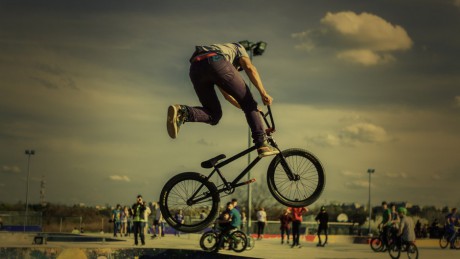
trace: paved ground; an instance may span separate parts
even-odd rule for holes
[[[118,242],[49,242],[43,245],[31,245],[33,238],[32,236],[25,236],[18,234],[5,234],[0,237],[0,247],[11,249],[18,248],[30,248],[31,250],[38,249],[49,251],[54,251],[58,259],[73,258],[71,259],[90,258],[88,250],[91,250],[94,255],[98,254],[97,258],[124,258],[121,256],[110,256],[110,254],[117,254],[112,251],[130,251],[133,256],[137,251],[163,251],[167,249],[200,251],[199,242],[200,235],[196,234],[184,234],[179,237],[169,236],[159,239],[148,239],[145,246],[133,246],[133,237],[124,239]],[[292,248],[287,245],[281,245],[279,239],[266,239],[257,241],[254,249],[250,251],[246,251],[242,253],[237,253],[230,251],[221,252],[221,254],[245,257],[260,258],[278,258],[282,259],[295,258],[312,258],[323,259],[342,258],[346,259],[359,258],[390,258],[388,253],[374,253],[367,244],[353,244],[342,239],[338,238],[331,238],[331,243],[325,247],[316,247],[314,242],[308,242],[302,241],[302,248]],[[460,250],[443,250],[439,248],[436,240],[418,240],[417,244],[419,248],[419,258],[430,258],[441,259],[460,258]],[[211,254],[205,258],[213,258]],[[401,258],[408,258],[404,254]],[[199,257],[195,256],[195,258],[204,258],[203,256]],[[108,239],[111,235],[105,235]],[[137,257],[138,253],[131,258]]]

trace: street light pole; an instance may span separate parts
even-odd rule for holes
[[[32,155],[35,155],[35,151],[33,150],[25,150],[25,153],[28,157],[27,173],[27,177],[26,198],[25,216],[24,225],[24,233],[26,230],[27,223],[28,217],[28,201],[29,185],[30,167],[30,160]]]
[[[371,204],[371,173],[372,175],[375,171],[375,169],[368,169],[367,172],[369,175],[369,201],[368,205],[369,213],[369,222],[368,231],[368,235],[371,235],[371,215],[372,211]]]
[[[246,41],[242,41],[238,42],[249,52],[249,57],[252,63],[253,56],[258,56],[263,54],[265,50],[267,43],[265,42],[260,41],[256,43],[255,43],[245,40]],[[248,195],[247,208],[248,206],[247,214],[246,219],[247,217],[247,232],[251,234],[251,229],[252,199],[252,191],[251,184],[248,184]],[[250,148],[252,144],[251,131],[250,127],[249,129],[248,127],[248,148]],[[251,161],[251,155],[252,154],[248,153],[248,161],[247,159],[248,165],[249,165]],[[248,174],[248,181],[251,180],[251,171],[249,171]],[[250,80],[249,79],[248,86],[250,90],[252,84]]]

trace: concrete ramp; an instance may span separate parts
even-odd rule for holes
[[[18,259],[27,258],[35,258],[46,259],[50,258],[63,259],[103,259],[107,258],[118,259],[132,258],[145,259],[162,259],[179,258],[202,259],[224,259],[243,258],[237,255],[232,255],[206,252],[197,250],[167,249],[143,248],[126,248],[122,249],[114,248],[51,248],[44,247],[26,248],[13,248],[0,248],[0,258]],[[252,257],[243,257],[246,258],[254,258]]]

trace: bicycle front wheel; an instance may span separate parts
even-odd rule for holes
[[[210,252],[215,250],[218,244],[218,238],[217,234],[213,231],[208,231],[203,234],[200,239],[200,247],[205,251]]]
[[[392,243],[388,248],[388,250],[389,254],[392,259],[398,259],[400,256],[401,250],[396,243]]]
[[[207,181],[205,176],[198,173],[191,172],[187,172],[176,175],[167,182],[163,188],[160,195],[160,209],[165,220],[171,227],[179,231],[190,233],[201,231],[215,221],[218,211],[220,199],[216,186],[211,182]]]
[[[407,254],[409,259],[418,259],[418,249],[416,245],[412,243],[407,245]]]
[[[290,207],[305,207],[315,202],[320,197],[325,185],[325,176],[323,167],[317,158],[306,150],[300,149],[288,149],[277,155],[270,164],[268,169],[267,180],[269,189],[275,199],[284,205]],[[286,167],[289,167],[290,171],[294,174],[295,179],[289,179]]]
[[[440,247],[443,249],[445,249],[449,244],[448,238],[449,238],[447,234],[443,234],[440,239],[439,242]]]

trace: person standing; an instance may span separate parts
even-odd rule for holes
[[[121,223],[121,208],[120,204],[117,204],[115,209],[112,212],[112,219],[114,226],[114,237],[117,237],[117,235],[120,231]]]
[[[134,245],[138,246],[138,236],[140,236],[142,246],[143,245],[145,245],[145,237],[144,233],[145,225],[145,212],[146,208],[145,206],[141,195],[137,195],[137,202],[132,206],[133,216],[133,220],[134,238],[135,242]]]
[[[300,238],[300,227],[302,222],[302,218],[304,213],[308,212],[308,210],[305,206],[300,208],[291,208],[292,222],[292,231],[293,243],[291,247],[292,248],[297,246],[299,249],[301,246],[299,242]]]
[[[159,206],[159,202],[158,202],[154,204],[154,219],[153,224],[154,228],[153,230],[153,234],[152,238],[156,238],[156,237],[160,238],[163,237],[163,226],[162,228],[163,219],[161,211]]]
[[[122,237],[125,236],[126,238],[127,234],[127,223],[129,215],[127,212],[127,208],[125,205],[122,210],[121,208],[121,229],[120,233]]]
[[[289,208],[288,208],[283,211],[279,218],[280,222],[281,240],[281,244],[284,244],[284,237],[286,233],[286,241],[288,245],[289,243],[290,235],[290,231],[291,227],[290,227],[292,220],[291,212]]]
[[[263,238],[264,230],[266,223],[267,219],[267,215],[263,207],[258,210],[256,215],[257,217],[258,235],[257,239],[260,240]]]
[[[322,206],[320,211],[316,217],[315,220],[317,221],[318,225],[318,229],[317,234],[318,238],[318,242],[317,246],[324,246],[327,244],[328,238],[328,223],[329,217],[324,206]],[[325,238],[325,240],[323,244],[321,241],[321,232],[324,232]]]
[[[180,210],[176,213],[175,218],[176,222],[180,223],[178,224],[183,224],[185,219],[184,218],[183,212],[184,211]],[[176,230],[175,231],[175,236],[181,237],[180,236],[180,231]]]
[[[258,152],[260,158],[267,156],[278,154],[280,152],[271,146],[266,139],[266,135],[260,114],[256,102],[244,80],[238,71],[244,70],[251,82],[259,92],[264,105],[270,105],[273,99],[266,91],[256,67],[252,63],[250,58],[244,47],[239,43],[227,43],[223,44],[217,44],[196,46],[195,51],[190,59],[190,68],[189,75],[202,107],[193,107],[185,105],[172,105],[168,107],[167,118],[167,128],[169,136],[174,139],[177,137],[180,127],[186,122],[197,122],[206,123],[212,125],[217,125],[222,116],[222,109],[214,87],[216,84],[226,100],[236,107],[242,109],[252,133],[252,138]]]

